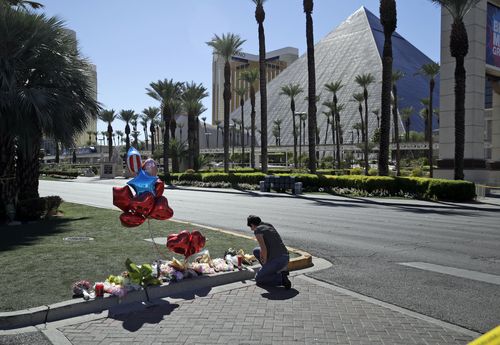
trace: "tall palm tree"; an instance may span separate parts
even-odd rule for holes
[[[128,151],[130,147],[130,135],[131,131],[130,124],[133,119],[135,114],[134,110],[121,110],[118,116],[118,118],[126,123],[125,130],[126,140],[125,138],[126,144],[126,150],[128,153]]]
[[[27,11],[28,7],[32,9],[39,9],[44,7],[42,4],[34,1],[22,0],[3,0],[1,1],[0,2],[0,6],[8,5],[9,6],[16,7],[19,9],[23,9]]]
[[[401,113],[401,117],[405,128],[405,141],[408,142],[409,140],[410,134],[411,116],[414,111],[413,107],[409,107],[403,108],[400,113]]]
[[[264,29],[265,11],[263,5],[267,0],[252,0],[256,7],[255,14],[255,18],[258,24],[259,52],[259,66],[261,113],[261,169],[263,173],[267,173],[268,167],[268,161],[267,142],[268,138],[267,123],[267,84],[266,61],[266,57],[265,34]]]
[[[369,127],[368,116],[369,112],[368,107],[368,92],[367,87],[375,81],[375,79],[371,73],[366,73],[368,74],[357,75],[355,80],[358,85],[363,88],[363,93],[365,105],[365,149],[365,175],[369,176],[368,175],[369,165]],[[384,124],[383,115],[383,109],[382,112],[382,128]]]
[[[247,93],[248,93],[248,89],[245,85],[244,87],[238,87],[234,89],[234,91],[238,96],[240,99],[241,115],[240,126],[243,130],[244,127],[244,104],[245,102],[244,98]],[[244,161],[244,146],[245,148],[244,139],[244,132],[245,131],[241,130],[241,146],[242,152],[241,163],[243,167]]]
[[[113,133],[112,122],[118,117],[113,109],[109,110],[107,110],[103,109],[98,115],[99,119],[108,124],[107,130],[108,148],[108,158],[109,162],[111,162],[113,146],[112,139],[112,135]]]
[[[102,136],[102,146],[104,146],[106,141],[106,139],[108,136],[108,132],[106,131],[101,131],[100,133]]]
[[[163,154],[164,172],[169,174],[169,151],[170,129],[176,106],[182,94],[184,84],[180,82],[176,82],[172,79],[165,79],[150,83],[150,87],[146,89],[146,94],[156,100],[160,102],[160,109],[164,126],[163,135]]]
[[[384,33],[384,45],[382,57],[382,82],[381,105],[380,150],[379,148],[378,167],[379,175],[386,176],[389,174],[388,166],[389,158],[390,125],[391,111],[392,66],[393,62],[392,45],[392,36],[396,29],[397,25],[397,12],[395,0],[380,0],[380,21],[383,27]],[[367,141],[365,149],[367,149],[368,143]]]
[[[430,102],[429,98],[424,98],[420,100],[420,101],[422,108],[419,114],[424,121],[424,133],[425,141],[429,141],[429,137],[428,136],[430,131],[429,130],[429,119],[433,120],[432,119],[432,116],[429,116],[429,108]]]
[[[118,137],[118,144],[121,145],[123,141],[123,138],[124,132],[120,130],[119,130],[115,131],[115,132]]]
[[[199,123],[198,116],[202,114],[206,109],[202,103],[203,99],[208,96],[207,90],[201,83],[197,85],[194,81],[186,84],[184,92],[182,96],[183,108],[186,110],[188,118],[188,167],[191,169],[198,170],[199,144],[199,139],[198,132],[199,134],[198,123]]]
[[[143,125],[144,136],[145,138],[146,150],[149,150],[149,142],[147,128],[148,130],[148,124],[149,118],[143,113],[140,119],[140,123],[142,127]]]
[[[295,118],[295,97],[304,91],[300,86],[300,84],[293,84],[291,83],[281,87],[280,95],[284,95],[290,97],[290,107],[292,114],[293,141],[294,149],[294,167],[296,168],[298,167],[297,152],[297,134]]]
[[[278,138],[279,138],[278,142],[278,146],[281,146],[281,125],[283,121],[284,120],[277,118],[279,119],[274,120],[274,124],[277,129],[278,133]]]
[[[468,36],[466,28],[463,20],[465,16],[480,0],[430,0],[433,2],[447,9],[453,20],[450,36],[450,50],[451,56],[455,58],[455,143],[454,166],[454,179],[459,180],[464,180],[464,153],[465,131],[465,109],[466,87],[466,72],[464,64],[469,49]]]
[[[440,65],[435,62],[430,62],[432,63],[425,64],[420,68],[419,74],[423,75],[429,79],[429,106],[427,122],[428,123],[426,135],[428,139],[429,144],[428,157],[430,168],[429,172],[431,179],[433,176],[433,134],[432,136],[433,128],[433,123],[432,114],[434,113],[433,106],[433,96],[435,85],[435,79],[438,75],[440,71]]]
[[[219,135],[219,129],[221,129],[221,123],[223,123],[219,120],[217,120],[215,121],[217,133],[216,134],[216,146],[218,149]]]
[[[340,113],[345,110],[345,104],[338,104],[337,102],[336,107],[336,113],[335,118],[336,116],[335,128],[334,128],[332,123],[332,131],[336,130],[335,131],[336,135],[336,151],[337,165],[337,169],[341,169],[341,146],[343,143],[343,132],[340,119]]]
[[[343,87],[342,80],[338,80],[338,81],[330,83],[325,84],[325,88],[332,93],[333,99],[331,106],[331,110],[333,115],[332,119],[334,122],[334,127],[332,125],[332,129],[335,127],[336,129],[335,136],[337,139],[337,169],[340,169],[340,142],[339,144],[340,136],[340,118],[338,108],[337,110],[338,100],[337,94]]]
[[[214,49],[214,53],[222,57],[225,61],[224,70],[224,90],[223,94],[224,104],[224,129],[223,133],[224,141],[224,170],[227,174],[229,171],[229,166],[228,162],[229,158],[229,127],[230,121],[229,116],[230,110],[231,88],[231,71],[230,60],[234,54],[235,55],[241,52],[241,47],[245,41],[241,39],[239,35],[228,33],[229,34],[224,34],[220,37],[215,34],[211,41],[206,43]]]
[[[362,134],[363,132],[363,128],[362,123],[358,122],[360,123],[355,123],[352,128],[355,130],[356,130],[357,134],[357,142],[359,145],[360,141],[360,134],[359,136],[360,130]]]
[[[392,78],[392,91],[393,99],[392,114],[393,112],[394,141],[396,144],[396,175],[400,177],[400,149],[399,126],[399,118],[398,95],[397,82],[406,75],[402,72],[398,70],[393,71]]]
[[[277,127],[275,126],[273,126],[272,130],[272,134],[275,138],[275,145],[278,146],[279,146],[279,131]]]
[[[43,135],[67,146],[72,146],[76,135],[83,133],[90,119],[96,116],[100,107],[92,96],[90,79],[84,71],[90,69],[88,63],[74,48],[78,42],[64,31],[64,23],[58,19],[34,14],[18,8],[24,4],[30,6],[28,2],[17,1],[0,4],[1,69],[0,112],[0,210],[9,205],[10,209],[15,209],[16,199],[20,200],[38,197],[39,155]],[[10,7],[17,6],[17,10]]]
[[[251,126],[245,126],[246,133],[247,137],[247,145],[250,141],[250,136]]]
[[[376,116],[377,122],[377,129],[380,129],[380,110],[378,109],[372,111],[372,114]]]
[[[316,173],[316,142],[314,139],[316,136],[317,120],[316,115],[317,111],[316,104],[316,81],[315,66],[314,45],[313,22],[312,16],[313,6],[313,0],[303,0],[303,8],[306,15],[306,32],[307,50],[308,72],[308,125],[309,147],[309,169],[311,173]]]
[[[139,149],[139,145],[138,138],[139,132],[137,129],[139,115],[135,113],[134,113],[130,122],[132,125],[132,133],[131,133],[134,139],[134,146],[138,149]]]
[[[361,137],[361,141],[364,142],[365,140],[365,124],[363,116],[363,107],[364,97],[363,93],[357,93],[353,94],[353,100],[358,103],[358,111],[360,116],[360,120],[359,125],[360,123]]]
[[[149,127],[151,139],[151,152],[153,155],[155,148],[155,130],[156,132],[155,126],[156,128],[155,123],[158,117],[159,112],[159,108],[155,107],[150,107],[143,109],[142,114],[144,115],[143,119],[149,121],[150,125]],[[146,140],[146,146],[147,144],[147,138]]]
[[[181,96],[179,93],[178,98],[174,99],[171,104],[171,112],[172,116],[171,117],[170,126],[171,138],[175,139],[176,135],[176,130],[177,126],[176,115],[183,111],[182,107],[182,103]],[[185,86],[186,85],[182,84],[181,90],[181,94],[183,91]],[[177,152],[177,150],[176,149],[173,153],[173,154]],[[177,147],[180,143],[176,143]],[[174,147],[176,147],[175,144]]]
[[[245,81],[248,85],[250,93],[251,111],[251,144],[250,163],[252,168],[255,168],[255,148],[256,144],[255,139],[255,116],[256,118],[255,105],[256,102],[255,97],[255,83],[259,76],[259,71],[255,68],[251,68],[253,69],[246,70],[241,73],[241,80]]]

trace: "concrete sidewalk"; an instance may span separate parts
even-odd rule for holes
[[[63,345],[112,344],[305,344],[399,344],[403,345],[414,344],[466,344],[479,334],[397,307],[375,300],[311,278],[305,275],[315,268],[294,272],[292,279],[293,288],[287,291],[282,288],[262,288],[255,285],[253,281],[240,282],[207,290],[193,292],[180,296],[158,300],[154,305],[144,306],[115,315],[104,313],[50,323],[40,327],[26,329],[27,333],[16,337],[0,334],[0,344],[18,344],[27,343]]]

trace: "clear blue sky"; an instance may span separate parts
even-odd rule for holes
[[[67,22],[67,27],[76,31],[82,53],[97,66],[98,80],[98,99],[107,109],[132,109],[139,113],[147,106],[158,106],[158,102],[145,95],[145,88],[153,81],[166,78],[181,81],[195,81],[203,84],[211,91],[211,72],[212,52],[206,44],[214,34],[230,32],[236,33],[246,40],[242,51],[258,54],[257,26],[254,16],[254,3],[248,0],[162,0],[134,1],[112,0],[40,0],[45,6],[44,12],[51,16],[56,15]],[[427,0],[398,0],[398,32],[432,59],[438,61],[440,45],[440,9]],[[287,46],[297,47],[301,56],[305,51],[305,19],[301,0],[268,0],[265,5],[266,15],[265,27],[267,51]],[[379,17],[379,0],[315,0],[313,12],[315,43],[335,28],[351,14],[363,5]],[[203,114],[211,120],[211,97],[207,97],[204,103],[208,110]],[[118,120],[112,127],[123,130],[124,125]],[[104,124],[98,123],[98,131],[106,130]]]

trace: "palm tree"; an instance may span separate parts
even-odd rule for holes
[[[358,109],[360,117],[360,123],[359,121],[360,126],[362,142],[366,141],[365,140],[365,127],[363,115],[363,107],[364,97],[363,93],[356,93],[354,94],[353,95],[353,100],[358,103]]]
[[[397,13],[395,0],[380,0],[380,21],[384,30],[384,45],[382,57],[382,80],[381,111],[380,144],[378,162],[378,167],[379,175],[386,176],[390,173],[388,169],[389,154],[391,102],[392,67],[393,62],[392,45],[392,36],[397,26]],[[367,150],[368,142],[366,142],[365,150]]]
[[[143,108],[142,114],[144,115],[143,117],[144,121],[149,121],[150,125],[149,127],[151,135],[151,152],[153,155],[155,148],[155,129],[156,125],[155,125],[159,112],[159,108],[155,107],[149,107],[144,109]],[[146,146],[148,142],[146,138]]]
[[[29,8],[28,7],[32,9],[39,9],[44,7],[42,4],[34,1],[20,0],[3,0],[1,1],[0,2],[0,6],[6,5],[14,7],[18,7],[16,8],[21,9],[27,10]],[[4,1],[5,3],[1,2]]]
[[[172,79],[165,79],[150,83],[150,88],[146,88],[147,95],[160,102],[160,109],[164,126],[163,135],[163,154],[164,172],[169,174],[169,151],[170,127],[178,101],[181,97],[184,85],[180,82],[176,82]]]
[[[330,119],[332,116],[332,112],[330,111],[328,112],[323,112],[323,115],[327,118],[327,122],[325,134],[324,145],[328,144],[327,143],[327,140],[330,123]],[[326,151],[323,151],[322,159],[324,159]],[[332,144],[334,140],[332,136]],[[334,152],[334,150],[331,151]]]
[[[218,149],[219,133],[219,129],[221,129],[221,122],[220,120],[216,120],[215,122],[217,131],[216,136],[216,146]]]
[[[333,101],[331,104],[331,111],[333,115],[334,127],[333,124],[331,129],[336,128],[335,136],[337,139],[337,169],[340,169],[340,142],[339,144],[340,136],[340,118],[338,108],[337,110],[338,100],[337,94],[343,87],[342,80],[334,82],[325,84],[325,88],[332,93],[333,97]]]
[[[272,134],[275,138],[275,145],[278,146],[279,146],[279,131],[277,127],[275,126],[273,126],[272,130]]]
[[[182,123],[177,123],[177,127],[179,128],[179,133],[180,135],[179,142],[182,142],[184,123],[180,122]],[[205,130],[206,132],[206,129]]]
[[[432,119],[432,116],[429,116],[429,108],[430,102],[429,98],[424,98],[420,100],[420,102],[423,108],[421,110],[419,114],[424,121],[424,133],[425,141],[429,141],[429,136],[428,138],[429,132],[429,119]]]
[[[281,125],[283,121],[282,119],[276,119],[274,122],[274,124],[278,131],[278,138],[279,138],[278,142],[278,146],[281,146]]]
[[[209,148],[209,138],[206,126],[206,121],[207,117],[203,117],[200,119],[202,119],[204,127],[204,133],[206,141],[207,148]]]
[[[258,24],[259,52],[259,65],[260,87],[261,115],[261,169],[263,173],[267,173],[268,167],[268,163],[267,142],[268,138],[267,123],[267,84],[266,61],[265,35],[264,28],[265,13],[263,5],[267,0],[252,0],[256,6],[255,14],[255,18]]]
[[[434,113],[433,106],[433,96],[435,85],[435,79],[440,71],[440,65],[435,62],[430,62],[432,63],[425,64],[420,68],[419,74],[423,75],[429,79],[429,109],[427,113],[428,115],[427,121],[428,125],[426,129],[426,135],[428,139],[429,145],[428,157],[430,168],[429,174],[432,179],[433,175],[433,134],[432,136],[433,128],[433,123],[432,114]]]
[[[372,111],[372,114],[376,116],[377,122],[377,129],[380,129],[380,110],[378,109]]]
[[[363,133],[363,128],[362,123],[358,123],[354,124],[352,128],[355,130],[356,130],[357,134],[357,142],[359,145],[360,141],[360,137],[359,132]]]
[[[112,109],[110,110],[103,110],[98,114],[99,119],[103,121],[108,123],[107,131],[108,147],[108,159],[111,163],[113,145],[112,142],[112,136],[113,132],[112,123],[117,117],[114,110]]]
[[[126,149],[127,153],[130,147],[130,132],[131,134],[130,124],[133,119],[135,114],[134,110],[121,110],[118,116],[118,118],[126,123],[125,129],[126,141]]]
[[[404,124],[405,128],[405,139],[407,143],[409,140],[410,134],[411,116],[414,111],[413,107],[409,107],[403,108],[400,113],[402,113],[400,115]]]
[[[134,145],[138,150],[139,148],[138,135],[139,133],[137,129],[139,115],[134,113],[130,122],[132,125],[132,135],[134,139]]]
[[[467,31],[463,20],[465,16],[480,0],[431,0],[432,2],[442,6],[448,10],[453,20],[450,36],[450,50],[451,56],[455,58],[455,134],[454,177],[457,180],[464,180],[464,152],[465,130],[465,109],[466,87],[466,71],[464,65],[464,60],[468,53],[469,48]]]
[[[228,158],[229,160],[229,117],[231,93],[231,71],[230,60],[232,56],[241,52],[241,47],[245,41],[240,38],[240,36],[230,33],[221,35],[221,37],[215,34],[210,42],[206,44],[213,48],[215,54],[219,55],[225,60],[224,73],[224,90],[223,94],[224,104],[224,129],[223,133],[224,141],[224,170],[227,174],[229,171]]]
[[[15,210],[15,201],[38,197],[39,157],[42,135],[68,146],[72,146],[76,135],[83,133],[90,119],[96,116],[100,106],[92,96],[90,79],[84,71],[90,69],[88,63],[74,48],[78,42],[64,31],[64,23],[56,18],[48,18],[44,15],[36,15],[18,7],[29,6],[35,2],[15,1],[1,2],[0,7],[1,66],[0,137],[0,207],[2,215],[5,206]],[[17,6],[17,10],[10,7]]]
[[[366,73],[368,74],[357,75],[355,80],[358,85],[363,88],[363,93],[365,105],[365,158],[365,175],[369,176],[368,175],[369,165],[369,147],[368,143],[369,139],[369,133],[368,112],[369,114],[368,105],[368,92],[367,87],[375,81],[375,79],[371,73]],[[382,128],[384,124],[383,113],[383,109],[382,112]],[[386,175],[389,173],[387,171]]]
[[[252,69],[246,70],[241,73],[241,80],[245,81],[248,84],[250,92],[251,110],[251,144],[250,163],[252,168],[255,168],[255,148],[256,144],[255,139],[255,119],[256,115],[255,110],[255,83],[259,76],[259,71],[253,67]]]
[[[246,126],[245,128],[247,135],[247,145],[250,140],[250,134],[251,126]]]
[[[240,126],[240,122],[238,119],[234,118],[230,119],[233,121],[232,128],[232,151],[233,161],[234,159],[234,152],[236,143],[238,139],[237,138],[237,134],[239,124]]]
[[[106,131],[102,131],[100,132],[102,136],[103,136],[101,140],[102,140],[102,146],[106,145],[105,144],[106,139],[108,136],[108,132]]]
[[[124,133],[124,132],[120,130],[118,130],[115,132],[118,137],[118,144],[121,145],[123,141],[123,138],[122,140]]]
[[[203,99],[208,96],[207,90],[201,83],[197,85],[194,81],[190,83],[187,83],[182,97],[183,106],[187,113],[188,119],[188,167],[191,169],[198,170],[199,144],[199,138],[198,134],[199,132],[198,125],[199,123],[198,116],[202,114],[206,109],[202,103]]]
[[[294,167],[296,168],[298,167],[297,152],[297,135],[295,119],[295,97],[304,91],[300,86],[300,84],[292,84],[292,83],[281,87],[280,95],[284,95],[290,97],[290,106],[292,114],[293,141],[294,149]]]
[[[393,104],[392,111],[393,115],[394,137],[394,141],[396,144],[396,175],[400,177],[400,145],[399,130],[398,103],[398,99],[397,82],[406,75],[402,72],[397,70],[392,73],[392,84]]]
[[[340,120],[340,114],[344,109],[345,111],[345,104],[336,104],[336,119],[335,128],[333,127],[333,122],[332,125],[332,132],[335,129],[336,137],[336,145],[337,169],[341,169],[341,146],[343,143],[343,132]]]
[[[316,86],[315,65],[314,46],[313,23],[312,15],[313,7],[313,0],[303,0],[303,8],[306,15],[306,30],[307,50],[308,72],[308,118],[309,116],[308,125],[309,147],[309,169],[311,173],[316,173],[316,144],[314,139],[317,125],[316,112],[317,112],[316,103]]]
[[[141,126],[143,126],[144,136],[145,138],[146,150],[149,150],[149,142],[147,128],[148,130],[148,124],[149,118],[143,113],[141,117],[140,122]]]
[[[241,116],[240,126],[243,130],[244,126],[244,102],[245,102],[244,98],[248,91],[248,87],[239,87],[234,89],[234,91],[238,96],[240,98]],[[244,132],[245,131],[241,130],[241,144],[242,154],[241,161],[242,167],[244,164],[244,146],[245,148],[244,139]]]

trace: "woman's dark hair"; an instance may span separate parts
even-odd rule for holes
[[[255,225],[257,226],[261,224],[262,222],[260,217],[253,215],[249,215],[247,218],[247,226]]]

